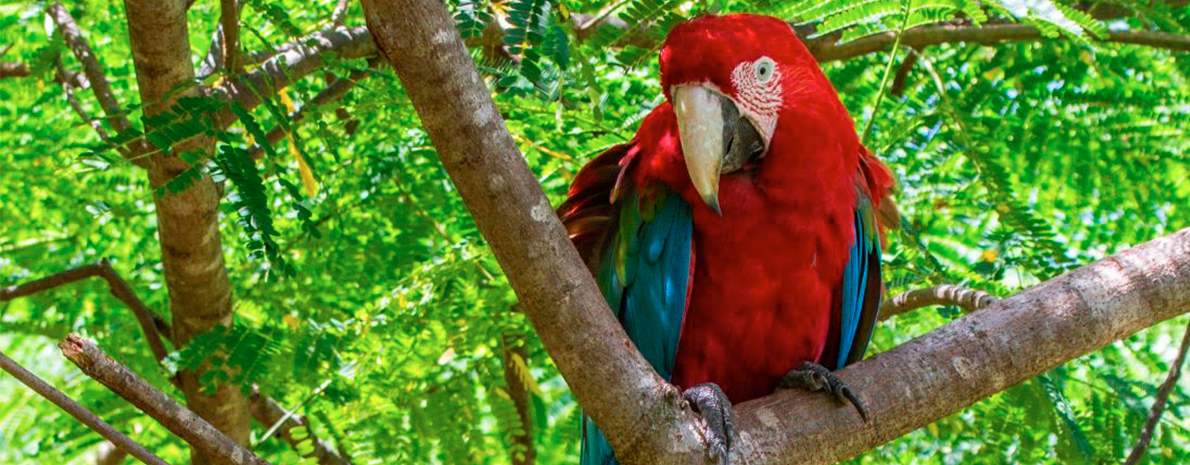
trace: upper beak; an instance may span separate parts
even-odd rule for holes
[[[721,174],[731,173],[742,168],[751,160],[762,155],[765,149],[765,142],[749,120],[741,114],[737,105],[731,98],[701,85],[676,85],[672,90],[673,105],[678,122],[680,139],[684,157],[692,183],[706,204],[718,214],[722,214],[719,204],[718,193]]]

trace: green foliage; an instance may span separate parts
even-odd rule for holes
[[[106,0],[68,5],[88,37],[134,127],[103,142],[71,109],[52,77],[55,56],[74,74],[82,67],[44,28],[41,3],[0,4],[0,43],[16,44],[0,61],[22,61],[35,73],[0,83],[0,196],[0,286],[11,286],[107,257],[159,317],[170,318],[152,196],[181,194],[205,176],[216,180],[223,195],[219,220],[237,314],[230,325],[198,336],[167,359],[172,370],[210,366],[203,383],[227,382],[271,396],[311,421],[295,447],[263,434],[270,425],[254,425],[255,450],[274,463],[307,463],[313,435],[352,456],[353,463],[507,463],[525,451],[518,441],[529,430],[541,464],[575,463],[581,410],[525,318],[496,262],[446,174],[391,68],[378,68],[338,105],[315,108],[295,124],[279,91],[306,103],[327,84],[323,71],[262,94],[263,108],[248,109],[203,96],[186,97],[157,118],[143,118],[121,2]],[[894,94],[881,84],[886,67],[895,75],[907,53],[865,55],[824,66],[859,129],[873,121],[867,144],[896,171],[904,228],[891,234],[885,257],[888,294],[948,282],[1006,296],[1084,263],[1190,225],[1186,124],[1190,118],[1190,60],[1183,54],[1092,41],[1109,30],[1190,31],[1190,12],[1164,2],[1114,1],[1100,4],[1138,12],[1105,24],[1082,12],[1087,2],[933,0],[671,1],[460,0],[448,2],[519,148],[553,204],[559,204],[579,167],[604,149],[630,139],[643,116],[661,102],[655,47],[675,22],[706,12],[761,11],[845,40],[937,23],[990,24],[1020,21],[1067,40],[981,45],[956,43],[925,48],[904,76],[904,92]],[[1125,339],[865,454],[850,463],[883,464],[1118,463],[1130,450],[1179,339],[1184,317]],[[81,332],[159,387],[180,398],[150,354],[134,319],[99,279],[0,304],[0,348],[174,464],[187,459],[186,444],[60,359],[52,344],[70,331]],[[0,463],[91,463],[99,440],[78,423],[5,376],[0,379]],[[245,5],[243,50],[268,50],[327,25],[334,3],[254,0]],[[1190,462],[1190,381],[1176,388],[1147,458],[1152,464]],[[210,139],[209,149],[177,153],[192,167],[156,188],[116,150],[148,142],[163,153],[197,137]],[[881,323],[872,343],[873,352],[885,351],[961,316],[957,308],[922,309]],[[192,52],[204,54],[218,16],[218,2],[199,1],[189,14]],[[505,370],[528,387],[528,426],[510,397]],[[324,72],[339,80],[370,66],[363,60],[330,60]],[[484,32],[494,20],[508,27],[503,49],[483,45]],[[580,32],[581,20],[603,12],[623,25]],[[211,111],[234,115],[237,123],[222,129],[210,124]],[[89,90],[75,92],[92,116],[103,115]],[[299,157],[305,161],[318,190],[308,191]],[[268,143],[270,129],[280,128],[293,139]],[[360,8],[353,5],[347,25],[363,25]]]

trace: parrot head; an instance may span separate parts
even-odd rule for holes
[[[718,195],[720,176],[759,166],[778,136],[780,123],[821,114],[823,101],[838,101],[833,89],[816,62],[789,25],[779,19],[767,16],[739,14],[723,16],[706,16],[674,26],[660,52],[661,84],[677,118],[681,147],[691,182],[704,202],[720,215]]]

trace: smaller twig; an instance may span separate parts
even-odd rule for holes
[[[0,50],[0,58],[1,58],[5,55],[15,46],[15,42],[9,44],[2,49],[4,50]]]
[[[336,79],[292,115],[288,124],[291,130],[295,129],[295,125],[306,117],[311,109],[336,101],[344,96],[361,80],[370,76],[371,70],[355,70],[345,79]],[[286,137],[285,126],[279,124],[267,133],[266,139],[269,144],[276,144]],[[258,145],[250,149],[250,157],[259,158],[262,154],[262,147]]]
[[[268,465],[268,463],[228,437],[194,412],[184,407],[121,364],[110,358],[93,343],[75,334],[71,334],[59,344],[62,354],[90,377],[98,381],[147,414],[202,453],[228,463],[255,465]]]
[[[201,80],[205,79],[213,75],[222,69],[224,62],[223,57],[223,28],[222,24],[218,24],[215,31],[212,35],[211,42],[207,52],[202,60],[196,73],[196,77]],[[240,63],[242,66],[244,57],[241,57]]]
[[[38,394],[50,401],[93,430],[108,440],[117,447],[135,457],[142,462],[151,465],[168,465],[163,460],[134,441],[126,435],[118,431],[57,389],[28,371],[0,351],[0,368],[9,373]]]
[[[55,75],[56,79],[62,87],[68,102],[77,115],[90,125],[94,129],[101,139],[106,142],[110,140],[110,136],[99,120],[92,118],[75,95],[73,91],[73,86],[67,77],[60,57],[55,57]],[[122,155],[125,148],[119,147]]]
[[[889,91],[891,95],[898,97],[902,96],[908,80],[909,75],[916,64],[918,60],[919,56],[918,52],[914,49],[910,48],[905,58],[899,66],[895,77]]]
[[[31,73],[30,69],[25,64],[18,62],[7,62],[3,63],[0,63],[0,78],[13,77],[22,77],[30,75]]]
[[[223,68],[234,74],[239,73],[240,69],[238,64],[239,30],[239,24],[240,2],[236,0],[220,0],[220,28],[222,31],[222,54]]]
[[[1164,412],[1169,397],[1181,374],[1181,368],[1184,362],[1190,342],[1190,324],[1188,324],[1182,339],[1178,354],[1165,380],[1159,389],[1148,417],[1139,437],[1131,452],[1124,462],[1124,465],[1134,465],[1139,463],[1144,457],[1150,443],[1156,427]]]
[[[903,38],[910,14],[909,9],[909,0],[903,0],[902,7],[902,20],[900,26],[896,32],[896,37],[891,50],[888,62],[883,74],[877,96],[872,108],[872,113],[869,117],[866,123],[863,131],[860,135],[860,141],[862,145],[865,142],[872,129],[874,121],[880,109],[880,105],[884,96],[889,77]]]
[[[308,422],[303,416],[291,413],[287,411],[271,398],[262,395],[254,389],[249,405],[250,411],[256,421],[264,426],[277,425],[276,430],[278,436],[297,450],[297,444],[305,440],[297,440],[292,434],[293,428],[306,426],[313,450],[308,456],[316,458],[320,465],[352,465],[347,456],[337,453],[327,444],[313,435]]]
[[[580,34],[587,33],[593,28],[598,26],[603,20],[607,18],[615,11],[627,3],[628,3],[628,0],[620,0],[609,6],[594,16],[578,25],[576,29]]]
[[[259,440],[262,441],[266,440],[281,428],[283,424],[296,414],[297,410],[305,405],[321,394],[326,387],[331,383],[330,379],[326,380],[306,397],[306,398],[291,410],[282,408],[286,413],[269,427]]]
[[[344,24],[351,2],[348,0],[339,0],[335,8],[332,13],[331,19],[332,23],[332,27],[338,27]]]
[[[92,89],[108,117],[110,123],[117,132],[123,132],[131,126],[129,121],[114,96],[102,65],[98,61],[91,48],[83,36],[74,19],[63,5],[58,2],[54,2],[47,9],[47,13],[55,24],[58,31],[66,41],[74,55],[83,65],[84,73],[91,84]]]
[[[960,307],[969,312],[981,309],[999,300],[999,298],[982,291],[964,288],[953,285],[938,285],[932,287],[914,290],[903,293],[885,301],[880,307],[880,319],[885,319],[920,308],[937,305],[948,305]]]
[[[139,298],[124,279],[118,275],[107,260],[103,259],[99,263],[80,267],[62,272],[34,281],[0,289],[0,302],[34,294],[92,277],[101,277],[108,283],[111,293],[132,310],[142,328],[155,358],[160,362],[168,353],[161,341],[159,329],[159,321]]]

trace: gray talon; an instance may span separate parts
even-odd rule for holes
[[[865,423],[868,421],[868,416],[865,408],[858,395],[832,372],[819,364],[808,362],[802,362],[796,370],[791,371],[783,377],[777,388],[797,388],[815,392],[825,391],[833,396],[839,402],[845,404],[850,403],[857,411]]]
[[[719,386],[713,383],[703,383],[691,387],[683,392],[683,397],[704,420],[709,428],[706,435],[708,444],[707,455],[711,463],[728,465],[730,451],[732,446],[734,435],[734,429],[731,418],[731,405],[730,401]]]

